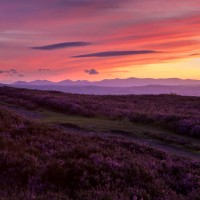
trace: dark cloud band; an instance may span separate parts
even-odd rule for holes
[[[85,42],[63,42],[65,43],[60,43],[48,45],[45,46],[31,47],[31,49],[40,50],[52,50],[65,48],[78,47],[84,46],[91,45],[91,43]]]
[[[144,50],[140,51],[112,51],[100,52],[96,53],[88,54],[73,56],[73,58],[77,58],[92,57],[107,57],[122,56],[133,55],[148,54],[157,53],[156,51],[150,50]]]

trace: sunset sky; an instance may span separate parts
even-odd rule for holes
[[[77,80],[95,80],[132,77],[144,78],[168,78],[172,77],[183,78],[200,79],[200,0],[87,0],[0,0],[0,82],[8,83],[20,80],[23,81],[29,81],[39,79],[47,79],[53,81],[57,81],[66,79]]]

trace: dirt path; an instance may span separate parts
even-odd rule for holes
[[[148,138],[150,139],[141,139],[143,140],[139,139],[140,140],[136,139],[134,140],[138,142],[138,143],[148,145],[157,149],[159,149],[167,153],[179,156],[188,158],[198,161],[200,161],[200,154],[198,153],[193,152],[189,151],[186,150],[177,146],[169,144],[163,143],[157,140],[155,140]]]
[[[134,124],[130,122],[126,121],[116,121],[108,119],[96,118],[90,118],[79,116],[72,116],[44,109],[38,110],[28,110],[23,108],[16,105],[11,105],[4,102],[0,102],[0,104],[12,110],[29,118],[35,119],[39,119],[41,121],[60,126],[65,130],[72,130],[75,132],[80,131],[85,134],[98,134],[105,137],[111,136],[115,136],[126,137],[133,140],[139,144],[144,144],[174,155],[180,156],[188,158],[195,160],[200,161],[200,151],[192,151],[182,146],[171,143],[164,142],[158,139],[153,138],[149,135],[150,136],[143,134],[150,132],[160,136],[161,135],[170,137],[174,137],[174,135],[180,140],[185,140],[191,144],[195,144],[195,145],[200,147],[200,141],[193,138],[182,136],[177,135],[171,132],[170,132],[146,125],[138,124]]]

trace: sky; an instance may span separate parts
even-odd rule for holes
[[[87,0],[0,0],[0,82],[8,83],[18,81],[45,80],[58,81],[67,79],[76,80],[88,80],[92,81],[106,79],[135,77],[142,78],[167,78],[200,79],[200,0]]]

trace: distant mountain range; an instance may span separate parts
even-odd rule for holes
[[[37,80],[29,82],[19,81],[9,85],[15,87],[19,88],[23,88],[43,90],[50,90],[59,91],[67,93],[87,94],[102,95],[118,95],[141,94],[170,94],[172,93],[180,95],[189,96],[200,96],[200,80],[196,80],[188,79],[185,80],[176,78],[162,79],[155,79],[147,78],[143,79],[135,78],[129,78],[127,79],[107,79],[105,80],[92,82],[84,80],[75,81],[67,80],[62,81],[58,82],[53,82],[46,80]],[[4,86],[1,83],[0,86]]]
[[[126,79],[107,79],[99,81],[92,82],[85,80],[71,81],[73,80],[65,80],[58,82],[53,82],[46,80],[37,80],[29,82],[21,81],[16,82],[11,85],[13,85],[17,86],[21,85],[25,86],[30,85],[39,85],[46,86],[50,85],[63,86],[92,86],[111,87],[129,87],[138,86],[157,85],[166,85],[170,86],[179,85],[200,85],[200,80],[184,79],[173,78],[163,79],[142,78],[128,78]]]

